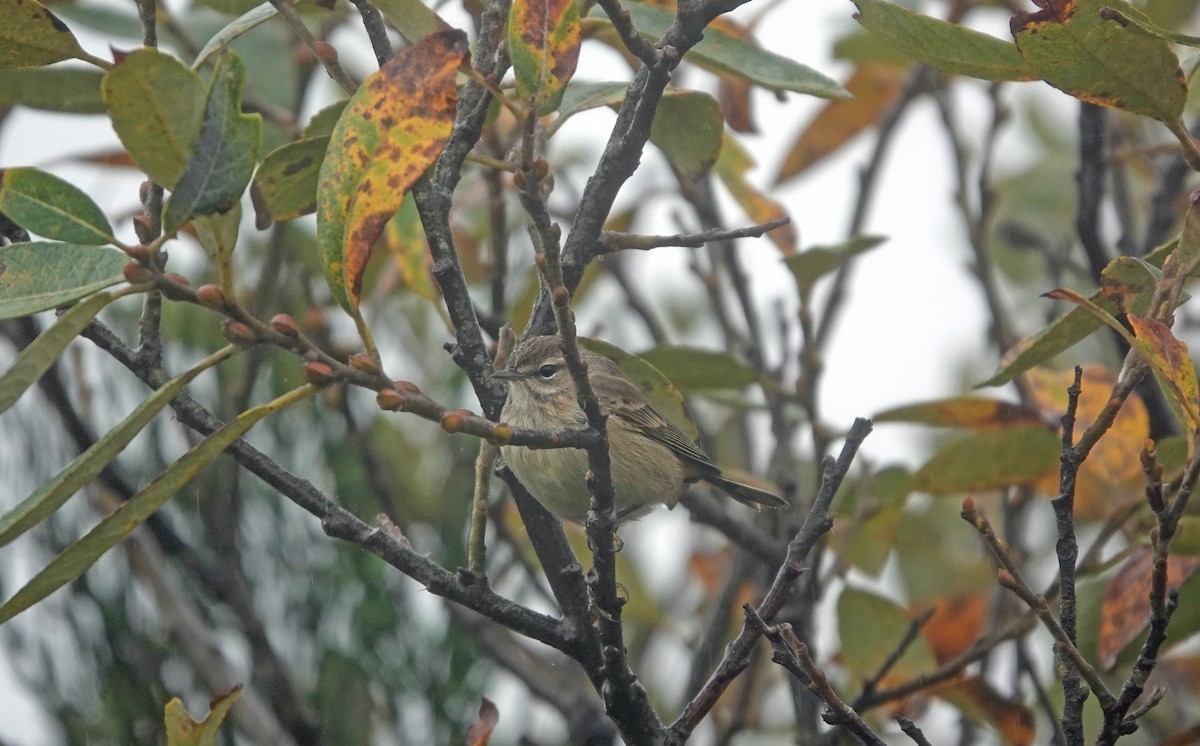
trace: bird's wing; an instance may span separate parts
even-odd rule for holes
[[[682,430],[670,422],[648,404],[624,402],[617,412],[611,413],[624,420],[647,437],[666,446],[678,457],[691,467],[688,476],[692,478],[700,478],[720,474],[720,470],[704,452],[698,448]]]

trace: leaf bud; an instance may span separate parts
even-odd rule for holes
[[[301,333],[299,326],[295,319],[290,315],[283,313],[279,313],[272,317],[269,322],[270,327],[277,333],[293,338],[298,338]]]
[[[456,433],[461,432],[465,423],[463,418],[459,411],[452,411],[442,414],[440,422],[442,429],[449,433]]]
[[[404,411],[407,400],[406,396],[400,392],[392,388],[387,388],[380,390],[377,394],[377,403],[380,409],[387,411]]]
[[[327,64],[336,63],[338,59],[338,54],[335,48],[327,42],[321,41],[316,41],[313,45],[313,50],[317,57],[322,63]]]
[[[379,375],[382,371],[379,363],[374,356],[365,352],[361,352],[347,358],[349,363],[355,369],[371,375]]]
[[[133,218],[133,225],[137,238],[144,244],[152,242],[157,236],[149,217],[145,215],[138,215]]]
[[[257,336],[252,328],[245,324],[228,318],[222,325],[222,333],[227,340],[235,344],[244,345],[255,344],[258,340]]]
[[[408,395],[419,395],[422,393],[416,385],[410,382],[401,380],[393,382],[393,388],[402,393]]]
[[[163,282],[160,283],[159,288],[160,292],[166,297],[172,300],[186,300],[190,299],[190,294],[185,291],[190,287],[189,281],[183,276],[177,273],[169,273],[163,276]]]
[[[331,384],[337,379],[332,368],[328,365],[322,362],[316,361],[306,361],[302,367],[302,373],[306,381],[313,384],[322,386]]]
[[[123,274],[125,279],[132,284],[141,284],[153,282],[154,278],[154,272],[141,263],[135,260],[131,260],[123,266]]]
[[[201,305],[218,310],[224,308],[226,304],[226,299],[222,290],[218,285],[212,284],[206,284],[197,288],[196,293],[196,298]]]

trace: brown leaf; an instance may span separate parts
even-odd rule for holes
[[[879,121],[900,95],[907,72],[905,68],[886,63],[868,61],[859,63],[844,85],[853,95],[854,99],[837,99],[826,102],[818,114],[803,131],[789,150],[775,180],[776,185],[794,178],[842,146],[856,134]]]
[[[950,681],[931,689],[932,693],[958,707],[969,719],[988,723],[998,732],[1003,743],[1015,746],[1025,746],[1034,742],[1036,731],[1035,719],[1029,708],[1020,701],[1006,697],[997,691],[984,678],[972,676]]]
[[[1098,651],[1103,669],[1110,670],[1115,667],[1122,652],[1147,627],[1153,556],[1150,547],[1138,547],[1128,558],[1106,588],[1102,601],[1098,645]],[[1200,566],[1200,558],[1170,554],[1167,558],[1167,584],[1179,588]]]
[[[983,591],[934,599],[934,613],[922,629],[922,633],[940,665],[960,654],[974,642],[985,627],[989,612],[989,594]]]

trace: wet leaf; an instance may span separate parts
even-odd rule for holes
[[[698,433],[679,389],[657,368],[639,356],[634,355],[601,340],[591,338],[579,337],[580,346],[613,360],[628,377],[635,383],[655,409],[679,428],[690,438],[694,440]]]
[[[251,188],[251,193],[256,215],[256,226],[262,231],[273,222],[293,219],[316,211],[319,172],[330,141],[329,136],[319,136],[295,141],[272,151],[263,161],[255,175]]]
[[[236,353],[238,348],[230,346],[159,388],[115,427],[94,443],[53,478],[45,482],[31,495],[0,517],[0,546],[6,545],[26,531],[46,519],[109,465],[138,433],[142,432],[158,413],[203,371]],[[42,361],[53,361],[62,351],[31,347],[26,350],[34,350],[33,354]],[[19,362],[10,370],[21,370],[26,378],[44,365],[35,366],[32,360]],[[0,411],[4,410],[9,388],[7,371],[0,383]],[[65,337],[69,329],[57,329],[48,339]],[[33,344],[50,346],[49,342],[41,341],[48,334],[44,334]],[[87,319],[94,317],[95,313],[87,309]],[[78,323],[73,320],[68,326],[78,328]]]
[[[1007,697],[994,688],[986,679],[976,676],[968,676],[948,681],[931,688],[930,693],[935,695],[958,708],[970,721],[987,724],[994,728],[1004,746],[1027,746],[1035,742],[1036,732],[1036,720],[1030,708],[1018,699]]]
[[[1051,428],[1041,426],[967,432],[947,439],[914,476],[914,489],[936,495],[951,494],[1030,483],[1057,465],[1059,460],[1059,440]]]
[[[755,165],[754,160],[730,134],[725,132],[720,154],[714,167],[714,171],[745,213],[757,224],[765,223],[788,215],[781,204],[769,198],[749,181],[748,174]],[[797,235],[794,225],[790,224],[768,231],[768,236],[787,257],[797,252]]]
[[[874,422],[908,422],[939,426],[965,427],[975,429],[988,429],[1033,426],[1045,424],[1041,413],[1019,404],[983,398],[965,396],[898,407],[877,414],[872,418]]]
[[[0,170],[0,211],[18,225],[35,234],[55,240],[88,245],[102,245],[114,242],[111,227],[105,215],[89,196],[69,183],[53,175],[35,168],[12,168]]]
[[[1129,314],[1127,319],[1133,329],[1142,351],[1154,372],[1168,399],[1180,416],[1181,424],[1187,432],[1197,432],[1200,428],[1200,386],[1198,386],[1196,369],[1189,355],[1187,345],[1176,338],[1165,324],[1153,318]]]
[[[1101,8],[1113,7],[1129,18],[1145,18],[1144,14],[1121,0],[1046,0],[1037,12],[1020,12],[1012,19],[1011,28],[1018,49],[1038,78],[1081,100],[1150,117],[1173,126],[1179,122],[1187,96],[1179,60],[1167,41],[1102,18]]]
[[[409,43],[414,43],[432,34],[453,29],[450,25],[421,0],[374,0],[372,4],[375,5]]]
[[[268,403],[248,410],[200,442],[144,488],[113,511],[83,537],[63,550],[40,572],[0,607],[0,623],[7,621],[81,575],[103,555],[139,526],[192,479],[206,466],[261,419],[316,392],[318,387],[306,385]]]
[[[72,58],[81,57],[85,54],[75,37],[64,23],[42,5],[34,0],[3,0],[0,4],[0,68],[36,67]]]
[[[492,733],[499,720],[499,712],[496,706],[484,696],[481,700],[478,718],[468,729],[466,736],[467,746],[487,746]]]
[[[218,56],[212,75],[203,121],[194,150],[164,209],[163,226],[165,233],[173,233],[193,216],[225,212],[237,202],[249,183],[255,167],[262,134],[262,120],[259,114],[244,114],[241,110],[241,97],[245,82],[245,68],[239,57],[230,50]]]
[[[1036,75],[1015,46],[994,37],[932,17],[915,13],[885,0],[853,0],[860,11],[854,16],[858,22],[910,57],[941,72],[997,81],[1032,80]]]
[[[581,40],[579,10],[575,0],[514,0],[509,14],[508,31],[509,52],[511,56],[518,94],[539,115],[550,113],[558,107],[568,81],[575,72],[579,56]]]
[[[864,62],[859,64],[844,85],[854,99],[836,99],[825,104],[790,147],[775,178],[776,185],[792,179],[837,150],[860,132],[877,123],[890,109],[901,93],[908,71],[891,64],[878,62]]]
[[[848,588],[839,595],[837,606],[838,629],[841,642],[841,657],[855,687],[872,678],[895,650],[910,628],[912,620],[907,611],[886,598],[855,588]],[[933,670],[936,662],[923,639],[918,638],[904,653],[884,678],[884,682],[899,682]]]
[[[101,93],[101,83],[104,73],[95,69],[63,68],[56,67],[48,69],[26,69],[0,70],[0,106],[22,106],[39,110],[79,114],[95,114],[104,113],[105,109]]]
[[[1090,312],[1082,308],[1075,308],[1032,336],[1025,338],[1006,353],[996,374],[977,387],[1004,385],[1021,373],[1056,356],[1081,341],[1101,327],[1103,323]],[[1102,285],[1107,286],[1107,294],[1103,291],[1092,296],[1091,301],[1109,314],[1120,312],[1111,297],[1123,297],[1126,309],[1135,313],[1146,313],[1157,278],[1144,262],[1130,257],[1122,257],[1110,263],[1102,272]]]
[[[724,128],[720,108],[716,100],[707,94],[696,91],[677,91],[661,97],[652,125],[650,139],[664,154],[681,177],[691,183],[698,182],[711,170],[719,155],[722,145]]]
[[[1075,515],[1081,520],[1099,520],[1107,517],[1116,506],[1127,500],[1136,499],[1144,490],[1144,481],[1137,455],[1149,434],[1149,415],[1142,399],[1135,392],[1125,402],[1105,435],[1093,448],[1089,456],[1080,466],[1076,476],[1075,497]],[[1081,433],[1093,424],[1110,401],[1112,390],[1117,381],[1116,373],[1100,365],[1084,366],[1076,412],[1076,434]],[[1036,368],[1027,374],[1029,389],[1047,421],[1059,422],[1067,407],[1067,388],[1073,383],[1074,371],[1054,372]],[[1055,466],[1037,484],[1038,491],[1050,497],[1059,493],[1059,469]],[[1164,454],[1166,460],[1170,461],[1170,454]]]
[[[768,89],[793,91],[825,98],[844,98],[850,95],[838,82],[794,60],[771,52],[719,29],[710,27],[705,30],[703,40],[688,52],[686,59],[709,69],[734,75],[751,81]],[[656,40],[661,38],[675,21],[675,13],[669,9],[631,0],[622,4],[629,12],[634,25],[638,31]],[[599,7],[592,10],[592,16],[608,20]]]
[[[179,697],[174,698],[166,705],[164,715],[164,727],[167,739],[167,746],[212,746],[216,741],[220,727],[224,722],[230,709],[240,696],[241,686],[239,685],[227,693],[216,696],[210,702],[208,714],[200,721],[194,720],[187,711]]]
[[[819,279],[830,273],[835,271],[854,257],[876,247],[886,241],[886,237],[878,236],[856,236],[840,244],[828,247],[816,246],[786,257],[784,261],[793,275],[802,293],[808,293]]]
[[[1152,551],[1148,546],[1135,549],[1106,587],[1103,598],[1098,641],[1098,651],[1103,668],[1110,671],[1115,667],[1122,651],[1142,633],[1149,621],[1149,598],[1153,560]],[[1181,587],[1200,567],[1200,558],[1170,554],[1167,558],[1167,582],[1169,587]]]
[[[326,278],[335,298],[347,310],[357,314],[362,278],[372,246],[400,205],[407,190],[437,157],[450,133],[455,111],[457,70],[467,53],[467,39],[460,30],[436,33],[406,48],[365,81],[353,96],[335,128],[320,171],[318,191],[318,237]]]
[[[110,248],[45,241],[35,241],[0,247],[0,319],[21,317],[67,304],[124,280],[123,269],[129,258],[122,252]]]
[[[116,297],[113,293],[101,292],[90,297],[75,306],[60,317],[20,352],[10,366],[0,376],[0,414],[10,408],[29,387],[36,383],[84,328],[88,326],[98,313]]]
[[[690,347],[663,345],[641,353],[640,357],[659,371],[677,387],[684,391],[696,391],[712,389],[742,389],[760,380],[757,372],[748,364],[727,353],[704,350]]]
[[[204,84],[198,75],[173,57],[150,48],[143,48],[130,53],[105,74],[102,86],[104,101],[114,128],[123,145],[140,168],[157,183],[169,189],[174,188],[192,157],[205,115],[207,96]]]
[[[249,10],[227,25],[211,37],[198,54],[192,65],[192,69],[200,69],[211,57],[227,47],[237,38],[277,15],[276,8],[267,1]]]
[[[400,208],[388,223],[384,238],[386,245],[402,276],[405,286],[420,296],[432,301],[437,301],[440,295],[431,272],[431,264],[432,258],[428,250],[427,241],[412,194],[406,196]]]

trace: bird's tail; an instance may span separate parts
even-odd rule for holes
[[[729,479],[722,475],[718,474],[703,477],[704,480],[720,489],[738,501],[758,511],[762,505],[773,508],[787,508],[791,506],[787,500],[769,491]]]

